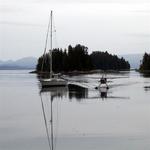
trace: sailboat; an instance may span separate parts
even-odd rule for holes
[[[46,79],[40,79],[40,80],[42,87],[46,87],[61,86],[65,86],[67,85],[67,81],[65,79],[61,78],[57,75],[53,74],[52,67],[52,49],[53,49],[52,45],[53,41],[52,39],[53,35],[53,30],[52,32],[53,28],[52,26],[53,18],[52,20],[53,16],[53,11],[51,11],[50,18],[50,26],[49,25],[48,28],[47,36],[48,38],[49,27],[50,27],[51,31],[50,29],[50,48],[49,52],[50,64],[50,73],[49,71],[50,75],[50,78]],[[47,44],[47,40],[46,38],[46,42]],[[46,52],[46,49],[45,50]]]

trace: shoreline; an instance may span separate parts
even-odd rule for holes
[[[131,71],[136,69],[132,69],[130,70],[105,70],[107,71],[101,70],[96,70],[82,71],[75,70],[73,71],[63,72],[63,71],[55,74],[71,75],[69,76],[76,75],[87,74],[102,73],[117,73]],[[28,73],[39,74],[45,74],[45,75],[50,73],[48,72],[39,72],[35,70]]]

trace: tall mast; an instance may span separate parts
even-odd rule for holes
[[[50,36],[50,48],[49,52],[50,56],[50,78],[52,78],[52,43],[53,45],[52,41],[53,43],[52,38],[52,18],[53,12],[51,11],[50,17],[51,15],[50,19],[51,17],[51,24],[50,29],[51,27]]]

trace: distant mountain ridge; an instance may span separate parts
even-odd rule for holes
[[[19,59],[15,61],[11,60],[5,61],[0,60],[0,69],[35,69],[37,64],[37,58],[33,57],[25,57],[20,59]],[[144,54],[128,54],[124,55],[118,55],[118,57],[122,57],[127,61],[129,61],[131,68],[138,69],[140,65],[140,61],[142,60]]]
[[[33,57],[25,57],[20,59],[19,59],[15,61],[11,60],[5,61],[1,61],[0,59],[0,69],[35,69],[36,67],[37,62],[37,58]]]
[[[124,55],[119,55],[119,57],[123,57],[124,59],[130,63],[131,69],[134,68],[135,69],[139,69],[140,63],[143,58],[143,55],[145,54],[128,54]]]

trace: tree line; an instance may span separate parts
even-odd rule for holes
[[[141,71],[145,71],[150,70],[150,54],[146,53],[145,53],[143,57],[143,59],[141,63],[140,68]]]
[[[130,69],[130,64],[123,58],[118,58],[118,56],[110,54],[107,51],[105,52],[96,51],[91,53],[92,54],[88,54],[88,48],[85,46],[79,44],[74,47],[73,48],[70,44],[68,47],[68,49],[53,49],[52,54],[52,61],[53,71],[56,72],[60,72],[65,71],[65,72],[77,70],[78,71],[87,71],[95,69],[108,70],[125,70]],[[36,69],[38,71],[48,72],[50,67],[49,59],[50,59],[48,52],[46,54],[40,57],[37,64]]]

